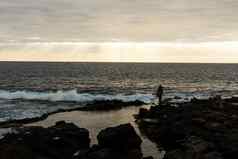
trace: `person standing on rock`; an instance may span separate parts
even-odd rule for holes
[[[156,95],[159,101],[159,105],[163,104],[162,103],[163,90],[163,86],[161,85],[160,84],[157,90]]]

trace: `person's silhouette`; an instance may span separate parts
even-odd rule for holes
[[[156,95],[159,101],[159,105],[163,104],[162,103],[163,90],[163,86],[161,85],[160,84],[157,90]]]

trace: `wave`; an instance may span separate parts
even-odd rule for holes
[[[155,98],[152,94],[141,94],[139,93],[131,95],[117,94],[117,95],[97,94],[82,93],[78,93],[77,90],[73,90],[65,91],[60,90],[56,92],[43,92],[23,91],[15,91],[13,92],[5,90],[0,90],[0,99],[14,100],[18,99],[29,100],[39,100],[43,101],[62,102],[79,102],[86,103],[96,101],[119,100],[125,102],[129,102],[140,101],[148,104],[152,102]]]

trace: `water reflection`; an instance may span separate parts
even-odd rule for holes
[[[81,127],[86,128],[90,131],[91,143],[92,144],[96,144],[97,142],[96,135],[103,129],[108,128],[106,127],[116,126],[121,124],[130,123],[134,126],[138,134],[142,137],[143,141],[142,146],[142,150],[144,154],[144,156],[152,156],[156,159],[161,159],[164,154],[164,153],[159,151],[155,144],[150,141],[147,137],[141,135],[141,134],[135,122],[133,115],[137,113],[139,109],[139,107],[129,107],[123,109],[114,111],[90,112],[76,111],[63,113],[59,113],[49,116],[46,120],[30,124],[27,125],[35,125],[39,126],[48,127],[55,124],[55,122],[62,120],[64,120],[68,122],[72,122]]]

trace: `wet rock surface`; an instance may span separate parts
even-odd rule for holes
[[[167,152],[164,159],[233,159],[237,158],[238,146],[238,98],[222,99],[216,97],[205,100],[194,99],[187,103],[182,103],[175,107],[169,104],[160,106],[152,106],[149,110],[142,108],[137,116],[137,122],[141,131],[159,146],[164,148]]]
[[[102,110],[103,111],[120,109],[124,107],[133,106],[140,106],[146,104],[143,102],[138,100],[125,102],[126,101],[116,100],[107,100],[109,101],[105,100],[107,101],[95,101],[91,103],[87,104],[87,106],[82,108],[81,110],[88,111],[98,111]]]
[[[27,127],[15,128],[15,133],[6,134],[4,138],[0,140],[0,158],[3,159],[142,159],[141,146],[142,141],[135,131],[133,127],[129,124],[120,125],[116,127],[112,127],[101,131],[98,135],[98,145],[94,145],[90,147],[89,131],[86,129],[78,127],[72,123],[67,123],[63,121],[59,121],[53,126],[48,128],[36,127]]]

